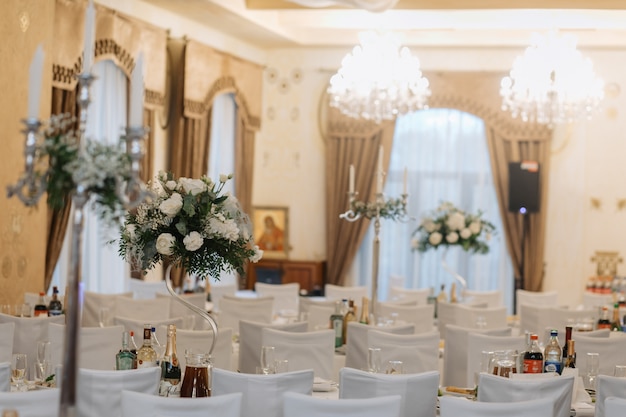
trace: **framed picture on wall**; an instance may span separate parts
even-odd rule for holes
[[[254,207],[252,220],[255,242],[264,252],[263,257],[269,259],[284,258],[288,257],[289,246],[288,231],[289,233],[288,214],[288,207]]]

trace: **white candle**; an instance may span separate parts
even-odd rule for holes
[[[355,185],[355,176],[354,165],[351,164],[349,168],[349,191],[350,193],[354,193]]]
[[[376,193],[382,193],[383,187],[383,155],[384,151],[383,150],[383,146],[381,145],[379,149],[378,158],[377,182]]]
[[[27,116],[34,119],[38,118],[41,92],[42,86],[42,79],[44,55],[41,43],[37,48],[30,65],[29,72],[29,83],[28,106],[28,112]]]
[[[90,73],[93,61],[95,37],[95,9],[93,4],[93,0],[89,0],[89,2],[85,14],[84,41],[83,69],[83,73]]]
[[[408,170],[406,166],[404,170],[403,183],[403,194],[407,195],[407,188]]]
[[[143,97],[144,93],[143,78],[143,53],[140,51],[131,78],[131,93],[129,107],[129,126],[131,127],[138,128],[143,126]]]

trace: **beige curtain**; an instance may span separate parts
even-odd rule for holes
[[[350,163],[355,166],[355,185],[359,200],[371,201],[375,193],[376,170],[380,145],[384,150],[384,171],[388,166],[395,122],[385,122],[378,125],[345,117],[334,111],[329,111],[329,131],[326,150],[326,193],[327,199],[326,208],[327,218],[326,222],[327,242],[327,270],[326,283],[344,285],[345,277],[369,225],[369,220],[363,219],[353,222],[340,219],[339,215],[349,209],[348,187]]]
[[[253,171],[254,165],[254,161],[255,139],[256,129],[251,128],[248,122],[246,113],[242,111],[242,107],[238,105],[237,113],[235,147],[235,190],[244,212],[251,213],[252,209]]]
[[[141,179],[146,183],[152,179],[154,168],[154,145],[155,135],[154,133],[157,128],[155,110],[153,109],[144,108],[143,117],[143,124],[149,129],[143,143],[144,156],[141,162],[140,175]]]

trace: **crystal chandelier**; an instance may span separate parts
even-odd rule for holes
[[[598,107],[604,95],[604,83],[595,73],[590,59],[583,57],[576,47],[576,39],[572,36],[559,36],[553,31],[544,36],[534,33],[532,42],[523,55],[516,58],[509,76],[502,78],[500,93],[503,99],[502,108],[511,112],[513,117],[519,117],[525,122],[534,122],[552,127],[557,124],[570,123],[584,117],[589,119]]]
[[[360,33],[360,45],[355,46],[351,53],[346,55],[338,72],[331,78],[328,90],[330,97],[330,105],[337,108],[343,113],[351,117],[372,120],[379,124],[382,120],[390,120],[399,115],[424,108],[430,95],[429,82],[422,74],[418,58],[412,55],[407,47],[402,47],[396,37],[390,33],[379,35],[373,32]]]

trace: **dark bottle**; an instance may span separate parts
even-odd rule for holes
[[[63,310],[61,301],[58,298],[58,290],[57,286],[53,286],[53,292],[52,297],[48,306],[48,315],[51,316],[58,316],[62,314]]]
[[[161,380],[159,392],[159,396],[180,396],[181,370],[176,351],[176,329],[175,325],[171,324],[168,327],[167,336],[167,340],[165,352],[161,361]]]
[[[48,308],[46,304],[45,303],[44,296],[44,292],[40,292],[39,295],[39,299],[37,303],[34,308],[34,316],[37,317],[48,316]]]
[[[576,368],[576,354],[574,344],[574,340],[569,340],[568,343],[568,355],[565,363],[565,367],[572,368]]]
[[[598,321],[597,325],[597,329],[611,329],[611,322],[609,318],[608,308],[605,306],[603,306],[601,316]]]
[[[531,344],[527,351],[525,352],[523,360],[523,373],[542,373],[544,365],[543,354],[538,344],[538,337],[535,333],[530,336],[531,340]]]
[[[566,368],[566,363],[568,356],[568,342],[571,340],[572,336],[572,327],[570,326],[566,326],[566,330],[565,339],[562,351],[562,368]]]

